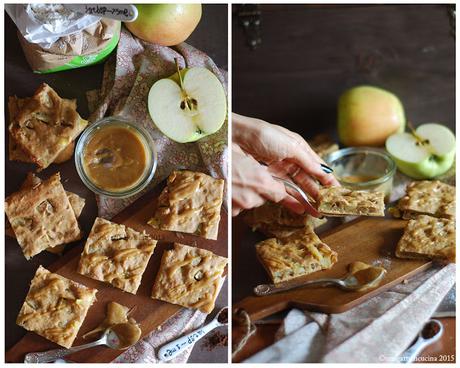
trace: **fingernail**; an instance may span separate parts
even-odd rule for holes
[[[324,164],[320,164],[322,169],[325,173],[329,174],[333,172],[333,169],[328,166]]]

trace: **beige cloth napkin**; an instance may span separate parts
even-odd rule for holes
[[[101,196],[97,196],[99,216],[110,219],[163,180],[175,169],[186,169],[208,173],[214,177],[227,178],[227,123],[216,133],[193,143],[182,144],[174,142],[162,134],[153,123],[147,110],[147,95],[154,82],[174,74],[176,70],[174,59],[178,58],[181,67],[199,66],[208,68],[217,76],[227,90],[227,75],[217,67],[209,56],[187,44],[183,43],[173,48],[151,44],[135,38],[123,27],[117,49],[105,65],[101,89],[87,92],[89,109],[92,113],[89,119],[92,122],[107,116],[120,116],[142,125],[154,139],[158,155],[158,164],[154,179],[144,191],[135,196],[125,199],[114,199]],[[207,314],[194,310],[184,308],[164,323],[160,330],[154,331],[141,341],[118,357],[114,362],[135,363],[157,363],[156,348],[197,328],[204,323]],[[187,349],[170,362],[175,363],[186,363],[192,349]]]
[[[451,264],[442,268],[434,268],[413,278],[406,284],[401,284],[344,313],[328,315],[320,313],[306,312],[295,309],[289,312],[277,334],[277,342],[249,358],[243,363],[311,363],[315,362],[332,363],[371,363],[394,362],[405,349],[409,346],[424,324],[433,314],[439,304],[455,282],[455,265]]]

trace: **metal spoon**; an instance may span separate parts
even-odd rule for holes
[[[442,336],[443,332],[443,326],[441,322],[437,320],[433,319],[429,321],[424,325],[423,329],[419,332],[418,337],[414,344],[405,351],[399,358],[399,363],[412,363],[422,350],[427,346],[437,341]],[[432,336],[428,338],[423,336],[423,332],[425,328],[429,328],[431,324],[437,325],[439,329],[437,333]]]
[[[325,278],[319,279],[298,283],[290,283],[282,285],[264,284],[259,285],[254,288],[254,294],[258,296],[265,296],[307,286],[331,286],[329,285],[337,286],[345,290],[358,291],[364,291],[374,287],[379,283],[386,273],[385,269],[381,268],[381,270],[374,279],[366,283],[362,284],[359,281],[352,273],[343,278]]]
[[[224,307],[219,311],[214,319],[208,324],[195,330],[190,333],[168,343],[164,345],[159,349],[158,354],[158,358],[162,361],[168,361],[172,359],[189,347],[192,346],[199,340],[212,330],[218,327],[222,326],[226,326],[228,323],[228,308]],[[226,322],[220,322],[219,319],[222,319],[223,313],[227,314]]]
[[[105,345],[112,349],[121,350],[128,348],[127,346],[122,346],[121,340],[114,331],[110,328],[106,329],[100,339],[90,343],[65,349],[65,348],[51,350],[43,352],[38,352],[30,353],[25,356],[24,363],[44,363],[56,361],[57,359],[62,358],[68,355],[82,350],[101,345]]]

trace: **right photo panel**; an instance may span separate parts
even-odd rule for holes
[[[234,4],[232,10],[232,312],[232,360],[236,363],[366,363],[455,362],[455,202],[456,198],[455,167],[455,5],[390,5]]]

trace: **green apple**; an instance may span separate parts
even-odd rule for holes
[[[340,96],[338,104],[338,132],[341,143],[347,146],[383,146],[388,136],[397,132],[403,132],[405,127],[405,116],[402,104],[398,97],[392,93],[383,89],[371,86],[358,86],[348,90]]]
[[[227,103],[224,88],[216,76],[206,68],[194,67],[181,70],[170,77],[156,81],[151,88],[148,97],[148,107],[151,118],[161,132],[174,141],[183,143],[196,141],[219,130],[225,121],[227,113]]]
[[[186,40],[194,30],[200,21],[202,13],[202,8],[200,3],[176,4],[165,3],[163,4],[135,4],[138,10],[138,16],[136,20],[132,22],[124,22],[127,29],[139,38],[149,42],[165,46],[171,46],[176,45]]]
[[[420,125],[414,132],[410,133],[405,132],[392,135],[386,140],[386,148],[395,161],[399,170],[405,174],[415,179],[429,179],[443,174],[450,169],[455,159],[456,145],[455,135],[446,127],[442,125],[434,123]]]

